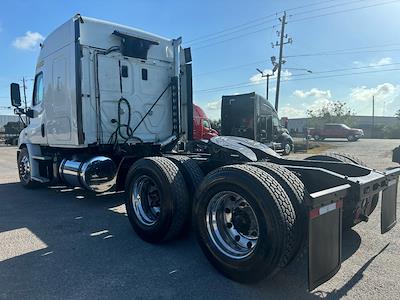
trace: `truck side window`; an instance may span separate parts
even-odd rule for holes
[[[210,129],[211,129],[211,125],[209,120],[205,119],[203,119],[203,127]]]
[[[43,99],[43,74],[41,71],[40,73],[36,75],[35,79],[33,95],[33,99],[32,103],[34,107],[35,106],[41,103]]]
[[[273,125],[274,127],[278,127],[279,125],[279,119],[277,117],[273,116],[272,119]]]

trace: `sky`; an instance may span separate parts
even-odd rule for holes
[[[287,22],[284,32],[294,41],[285,45],[283,51],[284,60],[279,105],[279,116],[293,118],[306,116],[309,109],[317,109],[334,101],[345,101],[351,110],[357,115],[372,115],[372,97],[375,96],[375,115],[393,116],[400,107],[400,0],[283,0],[177,1],[145,0],[123,1],[115,0],[111,1],[43,0],[39,1],[17,0],[1,0],[0,8],[0,114],[12,114],[12,110],[4,108],[9,106],[9,82],[20,82],[24,76],[28,79],[27,99],[30,103],[36,61],[39,51],[39,43],[56,28],[77,13],[130,26],[170,38],[182,37],[184,47],[192,47],[194,101],[204,109],[211,119],[218,119],[220,115],[220,101],[222,96],[255,91],[265,97],[266,82],[256,68],[268,73],[272,69],[271,56],[278,56],[278,48],[270,46],[278,40],[279,18],[287,10]],[[276,88],[276,79],[273,75],[270,79],[269,101],[274,102]]]

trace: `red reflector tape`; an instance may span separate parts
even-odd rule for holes
[[[312,209],[309,213],[309,218],[312,219],[327,213],[336,209],[342,208],[343,204],[343,201],[341,200],[337,201],[339,202],[332,203],[328,205],[323,206],[319,208]]]

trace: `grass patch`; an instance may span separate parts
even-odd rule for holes
[[[304,152],[310,154],[318,154],[337,147],[337,146],[330,144],[326,143],[322,143],[313,141],[309,141],[308,144],[308,150],[306,141],[302,140],[295,140],[294,146],[295,148],[295,152]]]

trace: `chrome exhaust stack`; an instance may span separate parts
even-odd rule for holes
[[[102,156],[97,156],[84,161],[63,159],[59,167],[59,172],[61,180],[68,185],[75,187],[80,187],[98,193],[109,191],[114,186],[115,182],[116,167],[114,163],[110,158]]]

